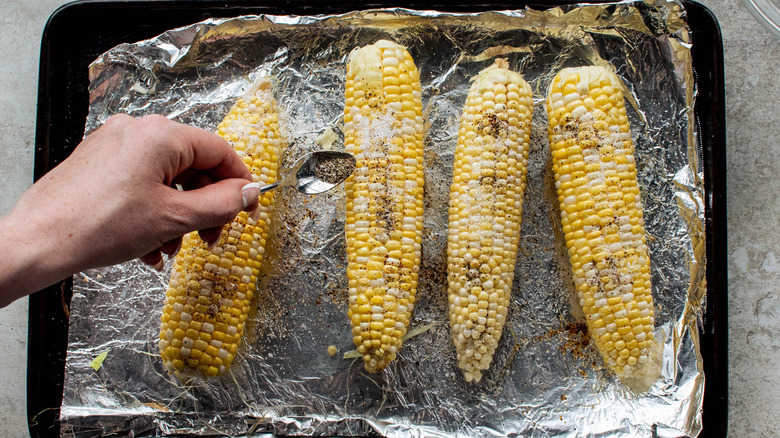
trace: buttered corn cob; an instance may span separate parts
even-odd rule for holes
[[[184,236],[181,249],[175,258],[162,314],[159,347],[164,366],[170,372],[199,373],[206,376],[220,375],[230,367],[242,339],[244,325],[249,313],[268,236],[268,222],[273,203],[273,191],[260,195],[257,219],[242,211],[231,223],[225,225],[218,241],[210,250],[195,231]],[[217,128],[217,133],[231,144],[255,177],[264,185],[276,181],[281,141],[276,110],[269,77],[263,77],[256,82],[244,97],[240,98]]]
[[[381,40],[374,44],[354,50],[349,57],[346,76],[344,122],[345,150],[356,157],[357,165],[353,174],[346,182],[346,218],[347,270],[349,289],[349,312],[354,344],[364,360],[367,372],[378,372],[395,358],[407,331],[415,301],[420,259],[423,212],[423,121],[419,74],[412,58],[404,47],[393,42]]]
[[[449,315],[453,342],[455,346],[459,365],[467,381],[479,381],[491,362],[506,320],[519,241],[533,105],[531,88],[521,75],[509,70],[505,60],[498,60],[496,64],[484,70],[474,79],[461,116],[450,195],[448,246]]]
[[[586,317],[589,332],[609,368],[622,378],[639,377],[648,370],[654,341],[654,311],[650,280],[650,262],[645,234],[642,206],[629,124],[625,109],[622,83],[615,74],[602,67],[566,68],[556,75],[549,87],[547,105],[554,176],[560,206],[561,222],[579,301]]]

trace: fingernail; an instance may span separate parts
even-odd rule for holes
[[[157,271],[161,273],[164,267],[164,262],[162,258],[152,267]]]
[[[244,185],[241,191],[242,192],[243,208],[245,208],[249,205],[256,201],[260,193],[260,184],[255,182]]]

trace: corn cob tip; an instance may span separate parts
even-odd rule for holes
[[[548,99],[553,93],[553,89],[561,90],[564,89],[567,82],[573,84],[572,78],[577,77],[577,90],[581,95],[586,93],[590,84],[601,84],[606,81],[615,89],[619,90],[621,93],[625,92],[625,86],[616,74],[610,69],[604,66],[590,65],[591,66],[568,67],[561,70],[556,74],[548,87]]]
[[[348,71],[352,69],[359,69],[361,73],[372,75],[363,77],[365,79],[364,83],[369,85],[379,78],[381,84],[383,66],[382,61],[382,55],[385,50],[406,52],[406,48],[399,44],[389,40],[377,40],[374,44],[354,48],[348,56],[347,63],[347,67]]]
[[[358,54],[362,52],[364,53],[376,49],[380,50],[389,49],[395,50],[397,49],[406,50],[406,47],[399,44],[394,41],[389,40],[385,39],[380,39],[373,43],[373,44],[356,47],[351,51],[351,55]],[[351,57],[348,62],[352,61]]]
[[[509,65],[508,61],[504,58],[496,58],[493,64],[483,69],[476,75],[470,79],[470,82],[473,82],[481,78],[485,78],[493,72],[494,72],[500,75],[504,75],[508,74],[519,75],[518,73],[509,70]]]
[[[486,72],[496,69],[501,69],[506,71],[510,71],[509,61],[505,58],[496,58],[493,64],[488,67],[484,69],[474,78],[471,80],[475,79]]]
[[[509,68],[509,62],[504,58],[497,58],[493,64],[499,68],[500,68],[508,70]]]
[[[244,99],[251,96],[257,94],[258,90],[269,91],[273,88],[274,76],[267,73],[261,73],[253,79],[249,86],[242,97]]]
[[[663,339],[655,339],[651,344],[648,353],[648,359],[645,363],[640,363],[628,369],[624,369],[622,373],[617,373],[617,377],[625,387],[637,393],[644,393],[658,380],[661,375],[661,371],[663,350]]]

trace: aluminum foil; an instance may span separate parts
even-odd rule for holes
[[[343,147],[341,124],[346,57],[353,48],[386,37],[408,46],[421,72],[427,123],[423,257],[417,300],[409,335],[396,361],[380,374],[366,374],[361,360],[344,354],[354,349],[347,317],[343,186],[313,198],[288,189],[277,193],[270,252],[245,341],[230,372],[220,378],[182,382],[164,372],[156,346],[161,309],[168,275],[131,262],[75,275],[61,421],[64,436],[232,435],[537,436],[696,436],[700,430],[704,378],[698,336],[705,298],[702,172],[693,110],[695,91],[690,52],[691,41],[684,11],[678,2],[663,0],[460,14],[394,9],[316,16],[250,16],[209,20],[166,32],[149,40],[120,45],[101,55],[90,67],[90,109],[85,128],[89,133],[116,112],[138,116],[155,113],[211,130],[257,74],[273,74],[287,145],[282,158],[284,169],[308,150]],[[610,65],[624,81],[646,216],[656,311],[656,338],[663,340],[662,376],[646,393],[632,393],[607,371],[572,304],[573,291],[556,216],[544,102],[548,82],[560,68],[584,64]],[[447,202],[459,117],[472,77],[501,56],[533,85],[535,107],[521,241],[507,325],[492,366],[479,384],[466,383],[457,367],[447,319],[446,258]]]

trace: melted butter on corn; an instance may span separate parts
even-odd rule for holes
[[[549,124],[548,132],[552,154],[554,178],[560,207],[561,221],[580,305],[586,315],[589,332],[606,363],[622,380],[648,375],[654,348],[654,310],[650,277],[650,261],[646,241],[642,206],[629,123],[624,104],[623,85],[615,74],[602,67],[565,68],[555,76],[548,90],[547,108]]]
[[[186,374],[199,373],[205,376],[222,375],[230,366],[241,343],[245,324],[252,302],[268,236],[268,224],[273,204],[273,191],[260,195],[257,219],[242,211],[231,223],[224,225],[219,241],[210,250],[195,231],[184,236],[181,249],[175,258],[164,304],[159,337],[159,347],[164,366],[169,372]],[[264,185],[276,181],[281,140],[275,104],[271,89],[270,78],[262,77],[235,104],[217,128],[217,133],[231,144],[258,181]]]
[[[381,40],[374,44],[357,49],[350,54],[347,67],[344,116],[345,150],[356,156],[357,164],[354,174],[345,182],[346,199],[346,233],[349,292],[349,313],[354,343],[358,352],[363,356],[366,370],[373,373],[381,370],[396,357],[409,324],[415,301],[421,250],[423,206],[423,121],[419,73],[410,54],[404,47],[393,42]]]
[[[467,381],[480,381],[483,371],[489,368],[506,320],[519,241],[533,105],[531,88],[521,75],[509,70],[505,60],[498,60],[496,64],[482,71],[473,81],[461,117],[450,195],[448,243],[448,260],[449,314],[452,337],[460,367]]]

